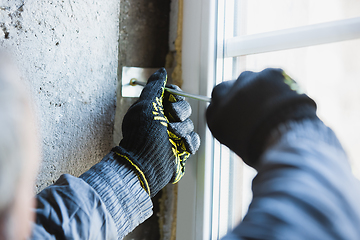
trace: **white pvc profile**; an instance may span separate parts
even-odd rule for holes
[[[211,236],[212,202],[211,196],[213,187],[212,172],[213,167],[212,162],[212,136],[209,130],[206,126],[205,113],[208,103],[189,100],[193,110],[192,119],[194,123],[196,132],[198,132],[202,141],[199,151],[186,163],[186,174],[178,184],[178,191],[176,235],[176,240],[209,240]],[[184,82],[182,86],[182,90],[192,93],[210,96],[213,85],[206,84],[215,77],[214,68],[216,60],[216,46],[215,42],[216,22],[216,0],[183,0],[183,16],[182,61],[182,71]]]
[[[182,51],[183,91],[210,96],[213,85],[234,77],[228,76],[233,71],[226,69],[231,59],[223,59],[223,57],[230,57],[299,47],[356,38],[360,37],[360,30],[359,19],[355,19],[355,24],[346,24],[342,21],[334,22],[341,23],[339,27],[334,28],[334,23],[322,24],[248,36],[234,38],[231,31],[226,31],[233,27],[230,23],[231,19],[225,23],[222,19],[232,18],[225,10],[236,3],[236,0],[184,0],[183,38]],[[193,111],[193,121],[202,141],[199,151],[187,163],[185,176],[178,184],[178,200],[176,240],[201,240],[218,239],[236,223],[232,211],[241,207],[240,203],[230,190],[234,187],[241,189],[239,185],[242,180],[240,161],[229,161],[225,160],[236,157],[214,140],[209,130],[206,126],[205,113],[208,103],[190,101]],[[306,42],[306,38],[298,39],[300,37],[312,38],[312,42]],[[239,169],[238,174],[230,173],[235,169]],[[325,40],[319,41],[319,33]],[[305,30],[312,27],[313,33]],[[229,172],[229,176],[221,178]],[[236,66],[236,61],[231,65]],[[226,46],[222,47],[225,41]],[[319,28],[313,28],[319,25]],[[298,41],[297,45],[293,44]]]
[[[263,33],[236,37],[225,40],[225,57],[233,57],[282,50],[302,47],[335,42],[360,38],[360,17],[330,22],[299,27]]]

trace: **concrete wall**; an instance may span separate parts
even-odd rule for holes
[[[14,0],[10,1],[0,0],[0,47],[8,50],[13,54],[24,76],[29,83],[29,87],[36,104],[42,138],[43,161],[36,186],[38,191],[55,181],[63,173],[69,173],[78,176],[100,160],[111,149],[113,140],[113,129],[115,109],[118,62],[119,18],[120,6],[119,0],[27,0]]]
[[[0,0],[0,48],[5,48],[14,56],[29,86],[36,105],[42,141],[43,162],[38,177],[36,186],[37,192],[56,181],[61,174],[67,173],[78,176],[100,160],[113,146],[118,144],[122,137],[121,130],[122,119],[128,108],[136,99],[120,98],[120,89],[116,89],[122,66],[143,67],[164,67],[168,51],[169,35],[169,22],[170,0],[110,0],[106,1],[96,0]],[[160,192],[153,200],[154,206],[154,215],[125,238],[127,239],[169,239],[175,229],[171,227],[176,212],[174,186],[170,184],[164,192]],[[116,104],[116,92],[119,96]]]

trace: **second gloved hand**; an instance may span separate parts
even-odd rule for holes
[[[207,110],[206,116],[208,125],[215,138],[227,146],[243,159],[249,165],[256,168],[260,156],[263,151],[270,132],[280,124],[289,121],[297,121],[306,118],[317,118],[316,113],[316,105],[314,101],[306,95],[302,93],[297,83],[293,80],[281,69],[271,69],[269,68],[257,73],[248,71],[242,73],[236,81],[230,81],[221,83],[214,88],[212,94],[212,100]]]
[[[193,131],[194,127],[192,122],[189,118],[191,111],[191,107],[184,97],[173,95],[164,91],[167,78],[166,70],[163,68],[153,74],[149,79],[147,84],[143,90],[138,101],[130,107],[124,118],[122,127],[123,137],[118,147],[112,149],[117,155],[120,162],[129,166],[133,169],[139,178],[141,185],[149,194],[152,197],[170,182],[175,183],[179,181],[185,172],[185,164],[188,157],[196,152],[200,144],[200,137]],[[180,89],[175,86],[171,86],[174,88]]]

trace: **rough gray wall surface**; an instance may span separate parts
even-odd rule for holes
[[[99,0],[0,0],[0,46],[12,53],[29,85],[37,108],[40,129],[43,142],[43,161],[37,182],[38,191],[57,180],[62,173],[68,173],[78,176],[100,160],[112,147],[115,108],[118,60],[119,20],[120,2],[117,0],[103,1]]]

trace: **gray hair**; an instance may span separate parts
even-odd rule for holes
[[[17,71],[10,62],[10,60],[5,53],[0,51],[0,214],[4,213],[11,203],[14,197],[17,186],[22,170],[24,155],[21,150],[23,143],[22,137],[23,131],[22,123],[26,120],[27,97],[23,87],[21,87],[17,75]]]

